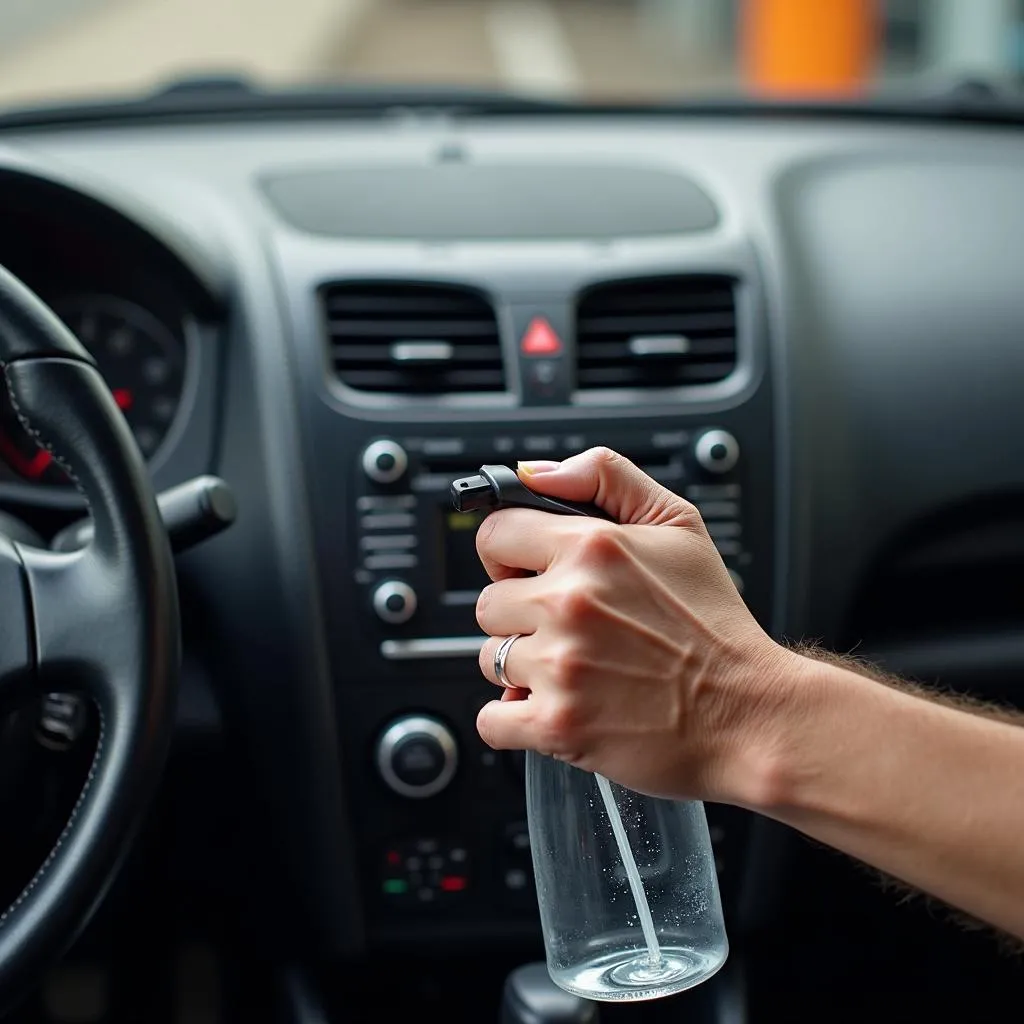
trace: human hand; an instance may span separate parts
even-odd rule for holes
[[[560,463],[528,463],[520,465],[520,478],[537,492],[568,500],[596,503],[621,524],[515,508],[492,513],[479,528],[476,548],[493,583],[480,594],[477,621],[489,636],[479,656],[482,673],[496,684],[494,655],[505,636],[523,634],[508,651],[504,675],[515,687],[481,709],[477,724],[481,737],[494,749],[536,749],[649,794],[747,803],[745,773],[768,706],[779,704],[781,686],[796,656],[770,639],[746,608],[694,506],[656,483],[623,457],[606,449],[594,449]]]

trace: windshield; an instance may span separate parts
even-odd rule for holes
[[[729,94],[850,95],[910,80],[974,75],[1019,81],[1024,61],[1023,0],[531,0],[0,0],[0,108],[135,96],[186,76],[245,75],[260,84],[298,86],[353,83],[487,87],[560,99],[643,100]]]

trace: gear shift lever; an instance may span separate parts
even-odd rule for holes
[[[599,1020],[598,1007],[596,1003],[571,995],[555,985],[542,962],[519,967],[510,973],[505,983],[501,1015],[501,1024],[596,1024]]]

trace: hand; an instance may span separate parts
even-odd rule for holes
[[[480,736],[494,749],[534,749],[602,774],[635,790],[657,795],[744,802],[740,765],[759,728],[758,709],[777,701],[780,683],[796,656],[771,641],[747,610],[694,506],[651,480],[626,459],[606,449],[594,449],[563,462],[520,464],[520,478],[535,491],[568,500],[595,502],[623,525],[521,509],[495,511],[479,528],[476,548],[493,583],[479,595],[476,618],[489,637],[480,654],[481,671],[495,683],[494,654],[502,639],[519,632],[505,663],[505,677],[519,689],[508,689],[481,710],[477,723]]]

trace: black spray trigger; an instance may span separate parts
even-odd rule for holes
[[[558,514],[598,518],[613,522],[612,517],[594,504],[571,502],[538,494],[525,486],[514,469],[504,465],[483,465],[477,475],[456,479],[451,486],[452,503],[455,509],[460,512],[519,507]]]

